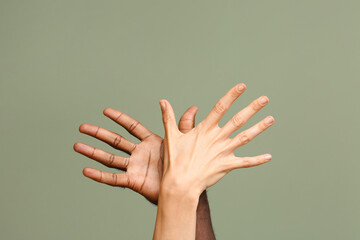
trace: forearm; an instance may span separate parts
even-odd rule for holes
[[[196,213],[196,240],[215,240],[215,237],[214,232],[212,226],[210,212],[209,204],[207,198],[206,189],[201,195],[199,199],[199,201]]]
[[[158,203],[158,207],[154,235],[153,240],[160,240],[167,239],[165,240],[195,239],[196,221],[196,213],[198,202],[199,197],[193,194],[173,191],[168,191],[161,188]]]

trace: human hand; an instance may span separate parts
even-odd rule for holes
[[[97,126],[86,124],[82,124],[79,129],[80,132],[96,138],[108,144],[116,149],[126,152],[131,155],[128,157],[123,157],[109,153],[85,144],[78,142],[74,144],[74,150],[111,168],[121,169],[127,172],[123,173],[110,173],[91,168],[84,168],[83,173],[85,176],[99,182],[113,186],[127,187],[141,194],[151,202],[157,205],[162,174],[162,151],[163,139],[150,131],[137,121],[133,119],[125,114],[110,108],[106,108],[103,113],[108,117],[116,122],[126,129],[131,134],[142,141],[137,144],[130,142],[118,134]],[[179,131],[186,132],[194,127],[194,119],[197,112],[197,107],[191,107],[184,113],[179,122]]]
[[[221,129],[218,125],[219,121],[234,101],[244,92],[246,88],[245,84],[238,84],[230,90],[220,99],[206,118],[193,129],[184,135],[177,129],[173,110],[169,102],[165,100],[160,101],[162,112],[165,131],[164,146],[163,178],[161,187],[161,191],[181,196],[185,194],[194,194],[192,199],[197,199],[203,190],[213,185],[229,172],[234,169],[250,167],[262,164],[271,160],[271,154],[265,154],[253,157],[235,157],[234,150],[250,141],[273,124],[274,118],[269,116],[250,128],[240,133],[235,137],[231,139],[229,136],[241,127],[257,112],[269,102],[269,99],[265,96],[258,98],[238,113]]]

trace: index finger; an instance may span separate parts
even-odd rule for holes
[[[235,86],[228,91],[215,105],[204,121],[205,122],[210,125],[214,125],[218,123],[222,117],[226,112],[234,101],[245,91],[246,87],[245,83],[240,83]]]
[[[123,127],[131,134],[141,140],[148,137],[152,135],[153,133],[146,128],[140,123],[134,119],[123,113],[119,111],[109,108],[107,108],[103,111],[104,115],[105,115],[122,126]]]

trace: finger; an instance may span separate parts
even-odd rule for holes
[[[249,142],[269,127],[274,123],[274,118],[271,116],[269,116],[264,119],[250,128],[242,132],[232,139],[229,146],[230,149],[235,149]]]
[[[235,157],[230,163],[230,169],[246,168],[260,165],[270,161],[272,158],[273,157],[269,154],[262,154],[264,155],[260,155],[252,157]]]
[[[80,132],[94,137],[106,143],[115,148],[126,152],[130,154],[135,149],[137,145],[131,142],[124,138],[120,135],[100,127],[88,124],[82,124],[79,129]]]
[[[106,166],[110,167],[117,168],[124,170],[126,170],[129,160],[129,158],[126,158],[114,155],[96,148],[90,146],[82,143],[75,143],[74,145],[74,149],[75,151],[99,162]]]
[[[251,117],[261,109],[268,104],[269,100],[267,96],[262,96],[255,100],[242,110],[234,116],[233,117],[222,129],[223,132],[226,137],[228,137],[234,132],[244,125]]]
[[[246,87],[245,83],[240,83],[228,91],[216,104],[208,115],[204,121],[208,124],[211,125],[219,124],[218,123],[222,117],[226,112],[234,101],[245,91]]]
[[[160,104],[162,112],[163,122],[165,130],[165,134],[171,133],[177,131],[177,127],[176,123],[175,116],[173,109],[171,105],[168,101],[163,99],[164,100],[160,100]]]
[[[84,168],[83,173],[83,175],[98,182],[107,184],[113,186],[129,187],[129,179],[127,174],[125,173],[112,173],[106,172],[91,168]]]
[[[198,108],[194,106],[192,107],[190,107],[182,116],[179,121],[179,130],[183,133],[185,133],[189,131],[194,128],[195,122],[195,117],[198,111]]]
[[[105,116],[109,117],[111,119],[119,124],[123,127],[131,134],[141,140],[148,137],[153,133],[146,128],[140,123],[134,119],[123,113],[116,110],[110,108],[106,108],[103,112]]]

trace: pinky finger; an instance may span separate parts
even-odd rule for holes
[[[252,157],[236,157],[232,165],[232,169],[242,168],[246,168],[260,165],[265,163],[271,160],[272,158],[273,157],[269,154],[262,154],[264,155],[260,155]]]
[[[129,185],[129,179],[127,174],[125,173],[112,173],[106,172],[91,168],[84,168],[83,171],[83,175],[98,182],[114,186],[128,187]]]

